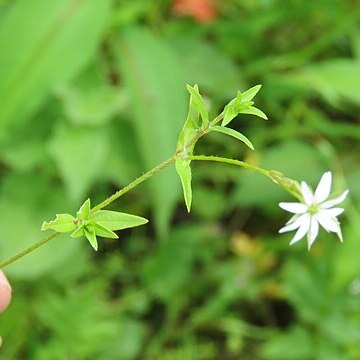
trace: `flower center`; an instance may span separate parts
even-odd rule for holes
[[[317,204],[313,204],[308,207],[308,212],[309,210],[310,215],[316,215],[314,214],[318,213],[318,206]]]

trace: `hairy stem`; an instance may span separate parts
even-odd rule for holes
[[[296,198],[301,202],[303,202],[299,184],[295,181],[291,179],[287,178],[280,173],[276,171],[272,170],[267,170],[257,166],[241,161],[233,159],[226,158],[214,156],[197,155],[199,156],[191,156],[187,157],[188,160],[201,161],[210,161],[223,163],[230,164],[243,167],[261,174],[269,178],[274,182]]]
[[[245,168],[259,173],[268,177],[272,179],[272,176],[270,175],[270,171],[266,170],[262,168],[245,162],[233,159],[226,158],[214,156],[196,155],[198,156],[190,156],[186,159],[198,161],[209,161],[225,163],[240,166]]]
[[[210,127],[222,120],[224,116],[224,112],[223,112],[212,120],[208,126],[197,133],[189,142],[185,147],[175,152],[173,156],[168,159],[147,172],[123,188],[119,190],[96,206],[90,210],[94,213],[107,206],[114,201],[140,184],[158,173],[171,164],[175,162],[177,157],[188,150],[199,138],[209,131]],[[220,162],[240,166],[259,173],[268,177],[275,181],[270,171],[261,168],[242,161],[236,160],[213,156],[204,156],[192,156],[188,157],[189,160],[210,161]],[[54,232],[48,236],[43,238],[26,249],[5,261],[0,264],[0,269],[1,269],[9,265],[58,236],[60,233]]]
[[[0,269],[2,269],[7,266],[21,258],[43,245],[54,238],[60,234],[56,232],[53,232],[53,233],[35,243],[26,249],[5,261],[0,264]]]
[[[147,172],[120,190],[115,193],[92,209],[92,212],[95,212],[103,208],[111,203],[135,187],[148,179],[162,170],[169,165],[175,162],[176,157],[174,154],[173,156],[152,169]],[[7,266],[30,253],[34,250],[38,248],[59,235],[59,233],[54,232],[48,236],[43,238],[24,250],[12,257],[6,260],[0,264],[0,270]]]
[[[155,167],[136,179],[132,182],[109,197],[99,204],[94,207],[91,211],[94,213],[99,210],[105,207],[120,197],[151,177],[158,173],[165,168],[171,164],[175,162],[176,157],[174,154],[173,156]]]

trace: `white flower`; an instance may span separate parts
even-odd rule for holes
[[[344,210],[343,208],[332,207],[344,201],[349,191],[347,190],[333,199],[328,199],[331,190],[332,176],[331,172],[326,172],[323,175],[314,193],[304,180],[301,184],[301,192],[303,199],[303,203],[289,202],[283,202],[279,204],[280,208],[295,214],[286,224],[286,225],[278,231],[282,233],[298,229],[290,244],[291,245],[297,242],[307,235],[308,247],[309,251],[318,234],[320,225],[328,232],[333,232],[337,234],[341,242],[343,241],[340,224],[337,218]]]

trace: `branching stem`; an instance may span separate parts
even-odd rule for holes
[[[168,159],[142,175],[129,184],[112,195],[90,210],[94,213],[107,206],[140,184],[158,173],[171,164],[175,162],[177,157],[184,153],[202,136],[209,131],[210,126],[214,125],[223,119],[224,113],[222,113],[213,119],[207,127],[198,132],[184,148],[177,151],[173,156]],[[274,178],[269,171],[242,161],[231,159],[214,156],[209,156],[199,155],[197,156],[189,156],[188,160],[205,161],[212,161],[225,163],[240,166],[259,173],[274,180]],[[0,264],[0,270],[18,260],[53,239],[60,234],[57,232],[53,232],[19,253]]]

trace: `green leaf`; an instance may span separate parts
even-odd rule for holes
[[[139,216],[118,212],[106,210],[99,210],[94,214],[90,216],[90,220],[92,220],[98,224],[110,230],[120,230],[135,227],[146,224],[148,220]]]
[[[118,237],[118,235],[109,229],[95,222],[93,222],[92,225],[95,231],[95,234],[98,236],[108,238],[117,239]]]
[[[43,223],[43,219],[54,217],[54,209],[67,209],[73,207],[65,193],[61,184],[50,179],[48,175],[41,172],[2,174],[0,185],[0,225],[2,237],[0,241],[0,259],[5,260],[37,242],[41,236],[38,225]],[[79,252],[80,244],[72,239],[66,234],[59,234],[56,239],[48,243],[10,266],[7,270],[12,279],[34,279],[39,276],[52,273],[73,255]]]
[[[232,100],[225,106],[224,111],[224,117],[221,125],[225,126],[234,118],[241,113],[252,114],[258,116],[267,120],[267,116],[260,110],[252,106],[254,103],[252,100],[253,98],[261,88],[261,85],[257,85],[242,93],[238,91],[237,97]]]
[[[252,106],[251,106],[248,108],[240,111],[240,113],[244,114],[248,114],[255,115],[266,120],[268,120],[268,118],[266,114],[259,109]]]
[[[0,91],[1,105],[0,109],[1,127],[1,134],[12,127],[23,124],[26,119],[39,109],[55,86],[72,78],[92,57],[101,36],[109,14],[110,6],[110,0],[99,1],[95,0],[82,1],[72,0],[52,1],[34,0],[30,2],[26,0],[14,1],[1,20],[0,33],[0,39],[2,56],[0,58]]]
[[[241,94],[241,98],[242,102],[249,101],[251,101],[259,91],[261,89],[262,85],[257,85],[253,87],[246,91]]]
[[[190,161],[183,160],[177,157],[175,165],[177,173],[178,173],[181,180],[183,191],[185,201],[188,213],[191,209],[192,197],[191,178],[191,174]]]
[[[89,215],[90,215],[91,205],[90,199],[87,199],[80,208],[76,215],[78,219],[84,220],[88,219]]]
[[[192,102],[196,109],[200,115],[202,120],[202,125],[197,127],[205,127],[207,126],[209,122],[208,115],[208,110],[205,103],[204,99],[202,97],[199,92],[198,86],[196,85],[193,87],[189,85],[186,85],[186,87],[190,94],[191,94]]]
[[[190,32],[181,32],[177,34],[173,33],[167,37],[168,44],[176,54],[181,61],[182,68],[185,78],[185,82],[191,84],[197,83],[200,87],[205,89],[210,93],[215,94],[219,97],[221,101],[229,98],[233,93],[237,91],[241,77],[234,60],[230,57],[228,52],[222,51],[216,43],[210,42],[202,36],[197,36]]]
[[[243,110],[249,108],[254,103],[251,101],[244,101],[242,100],[242,96],[240,91],[238,91],[237,96],[226,105],[224,109],[224,116],[221,126],[225,126]]]
[[[199,110],[195,103],[193,95],[191,93],[189,101],[189,108],[186,120],[184,125],[180,132],[177,144],[176,150],[181,154],[181,153],[186,146],[187,148],[187,155],[193,155],[193,150],[195,146],[195,141],[191,146],[187,147],[190,141],[196,136],[197,132],[201,128],[201,124],[199,124]]]
[[[191,142],[195,137],[198,131],[204,123],[204,119],[203,116],[206,116],[205,122],[208,126],[208,114],[204,103],[199,105],[203,100],[199,94],[197,84],[193,88],[187,84],[187,88],[190,92],[189,109],[185,123],[180,133],[177,144],[177,150],[178,154],[175,165],[176,170],[180,178],[182,185],[183,193],[188,212],[190,212],[192,199],[191,178],[191,174],[190,161],[182,158],[193,154],[196,141],[195,141],[189,146]],[[203,120],[203,124],[199,124],[198,120],[201,111],[206,111],[206,115],[201,115]],[[186,152],[183,151],[186,147]]]
[[[225,126],[229,124],[238,114],[238,112],[234,105],[231,102],[225,106],[224,111],[224,117],[222,121],[221,126]]]
[[[91,77],[96,77],[92,73],[87,72],[74,84],[69,86],[65,86],[56,89],[56,93],[63,103],[64,111],[68,118],[73,124],[77,125],[100,126],[110,122],[118,113],[128,107],[128,98],[123,88],[120,90],[116,87],[109,86],[106,82],[105,73],[102,78],[91,81]],[[97,68],[92,71],[98,75]],[[90,76],[90,80],[86,79]]]
[[[253,150],[254,150],[254,148],[252,144],[248,138],[244,135],[237,131],[233,129],[220,126],[212,126],[210,129],[233,137],[243,142],[250,148]]]
[[[86,226],[85,228],[84,226],[84,231],[85,237],[86,237],[90,244],[94,249],[96,251],[98,250],[98,246],[97,239],[95,234],[95,230],[91,227],[90,226]]]
[[[85,235],[85,230],[84,232],[85,226],[85,224],[83,224],[79,226],[70,236],[73,238],[78,238]]]
[[[125,83],[126,88],[132,101],[130,109],[133,113],[133,124],[144,163],[147,168],[153,167],[173,154],[175,144],[186,114],[186,93],[184,89],[184,81],[181,70],[181,60],[172,53],[171,49],[164,40],[152,34],[149,30],[141,28],[134,28],[130,29],[122,29],[117,56]],[[149,181],[149,186],[155,213],[155,224],[158,235],[163,236],[168,232],[171,218],[179,196],[176,174],[173,169],[167,169]],[[171,189],[171,191],[164,191],[164,189]]]
[[[332,105],[338,106],[342,103],[344,99],[352,102],[358,105],[360,104],[360,85],[358,81],[354,81],[354,77],[358,78],[360,71],[360,61],[349,58],[336,58],[314,63],[291,72],[284,76],[284,81],[285,85],[308,91],[311,95],[316,90],[322,96]]]
[[[60,233],[66,233],[72,231],[76,228],[76,224],[74,223],[74,219],[75,220],[73,216],[69,214],[57,214],[55,220],[53,220],[49,222],[43,222],[41,229],[42,231],[44,230],[51,229],[56,231]]]

